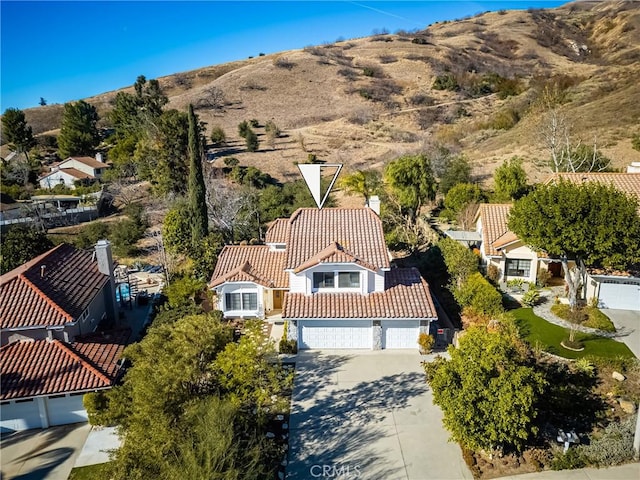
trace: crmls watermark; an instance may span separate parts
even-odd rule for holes
[[[360,465],[338,464],[317,464],[310,467],[310,474],[312,478],[325,478],[348,479],[355,479],[361,476]]]

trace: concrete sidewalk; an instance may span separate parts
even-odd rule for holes
[[[100,428],[92,427],[84,445],[75,463],[74,467],[79,467],[109,462],[109,456],[111,451],[117,449],[121,446],[121,441],[117,433],[117,427],[104,427]]]

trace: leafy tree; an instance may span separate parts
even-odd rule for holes
[[[95,148],[99,143],[100,139],[97,124],[99,119],[97,111],[95,107],[80,99],[80,101],[73,103],[66,103],[64,107],[60,132],[58,139],[59,155],[64,158],[75,155],[92,155]]]
[[[259,148],[259,140],[257,134],[249,127],[245,136],[246,147],[249,152],[256,152]]]
[[[172,253],[181,253],[185,254],[189,252],[191,248],[191,227],[188,204],[183,201],[178,201],[174,207],[169,210],[164,220],[162,230],[162,235],[165,247]]]
[[[188,184],[188,194],[191,223],[191,245],[193,249],[196,249],[203,238],[207,236],[208,228],[206,197],[206,189],[203,176],[202,167],[202,148],[201,129],[193,109],[193,105],[189,104],[188,113],[189,127],[188,134],[189,154],[190,162]]]
[[[42,106],[46,106],[47,104],[47,100],[45,98],[41,97],[40,96],[39,105]]]
[[[211,277],[217,261],[218,255],[225,244],[223,235],[219,232],[209,232],[207,236],[202,240],[195,252],[192,253],[192,258],[194,262],[194,274],[196,278],[208,281]]]
[[[24,153],[28,155],[29,150],[37,144],[33,136],[32,128],[28,125],[23,111],[15,108],[7,108],[2,117],[2,141],[9,143],[10,147],[14,149],[18,152]]]
[[[182,195],[186,193],[188,173],[187,155],[189,123],[187,114],[173,109],[162,113],[156,121],[157,127],[153,149],[149,153],[154,157],[148,161],[156,166],[151,170],[151,177],[155,192],[162,194],[175,194]]]
[[[524,243],[539,251],[543,251],[553,258],[559,258],[563,266],[565,279],[569,289],[569,300],[572,311],[577,306],[579,287],[585,277],[587,266],[623,269],[640,261],[638,242],[640,236],[640,220],[637,200],[610,186],[594,182],[578,185],[563,181],[556,183],[540,186],[533,192],[515,202],[509,215],[508,226]],[[569,260],[575,260],[575,267],[569,268]]]
[[[459,183],[450,189],[445,196],[444,201],[444,205],[448,212],[454,217],[464,210],[468,205],[482,202],[484,199],[484,194],[478,185],[466,183]]]
[[[338,182],[338,186],[343,189],[349,194],[356,194],[363,195],[366,203],[371,196],[376,194],[382,185],[380,173],[374,170],[358,170],[340,178]]]
[[[456,300],[463,309],[470,309],[475,314],[491,319],[495,318],[504,312],[502,305],[502,296],[478,271],[468,276],[453,292]]]
[[[75,239],[74,243],[77,247],[85,249],[91,247],[96,244],[98,240],[109,238],[110,232],[108,224],[100,221],[95,221],[90,223],[83,225]]]
[[[451,438],[466,448],[492,451],[499,447],[521,451],[529,438],[537,433],[535,422],[538,413],[536,407],[546,387],[544,376],[531,365],[526,351],[521,342],[503,328],[490,332],[486,328],[472,327],[461,337],[458,348],[449,347],[450,361],[439,357],[435,362],[423,364],[433,393],[434,403],[440,406],[444,414],[443,423],[451,434]]]
[[[23,225],[17,225],[12,227],[5,233],[1,237],[0,261],[1,273],[5,273],[14,269],[50,249],[54,246],[45,233],[31,226]]]
[[[204,282],[188,276],[185,276],[180,278],[175,279],[164,289],[164,293],[167,297],[169,306],[174,309],[183,307],[195,303],[196,299],[196,296],[204,290],[205,286]]]
[[[510,202],[519,198],[525,195],[529,188],[527,181],[527,175],[522,165],[522,160],[515,157],[505,162],[494,171],[494,179],[495,199],[500,202]]]
[[[640,133],[636,133],[632,138],[632,148],[638,151],[640,151]]]
[[[391,195],[411,222],[415,222],[421,207],[425,201],[434,200],[436,191],[436,182],[432,170],[429,158],[424,155],[414,155],[401,157],[389,163],[386,167],[384,173],[384,179],[389,188]]]
[[[461,286],[467,279],[471,275],[478,271],[479,258],[470,249],[463,246],[453,239],[447,237],[439,241],[437,245],[443,257],[446,266],[454,286]]]
[[[453,156],[447,154],[441,163],[445,163],[439,167],[442,171],[438,188],[440,192],[446,195],[456,184],[465,183],[471,183],[471,166],[468,160],[463,155]]]
[[[123,355],[133,363],[125,375],[123,385],[114,387],[108,395],[108,408],[120,425],[127,440],[115,454],[111,478],[125,479],[168,478],[163,475],[174,457],[172,453],[177,446],[178,440],[177,429],[180,425],[181,416],[188,403],[214,393],[217,387],[209,372],[209,365],[232,339],[231,329],[220,322],[220,313],[216,316],[199,315],[186,317],[174,323],[167,323],[151,328],[143,340],[128,347]]]

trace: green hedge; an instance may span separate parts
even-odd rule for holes
[[[592,328],[608,332],[614,332],[616,331],[615,327],[609,318],[597,308],[593,307],[584,307],[583,311],[588,317],[586,321],[581,325]],[[570,313],[571,313],[569,305],[563,304],[558,304],[551,307],[551,312],[557,316],[565,320],[570,320]]]

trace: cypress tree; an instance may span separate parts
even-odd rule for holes
[[[203,176],[202,167],[202,158],[203,156],[200,129],[197,118],[193,110],[193,106],[190,103],[188,111],[189,130],[188,133],[188,147],[190,162],[188,185],[188,192],[191,228],[191,247],[196,252],[202,241],[208,235],[208,230],[207,209],[205,199],[206,189]]]

